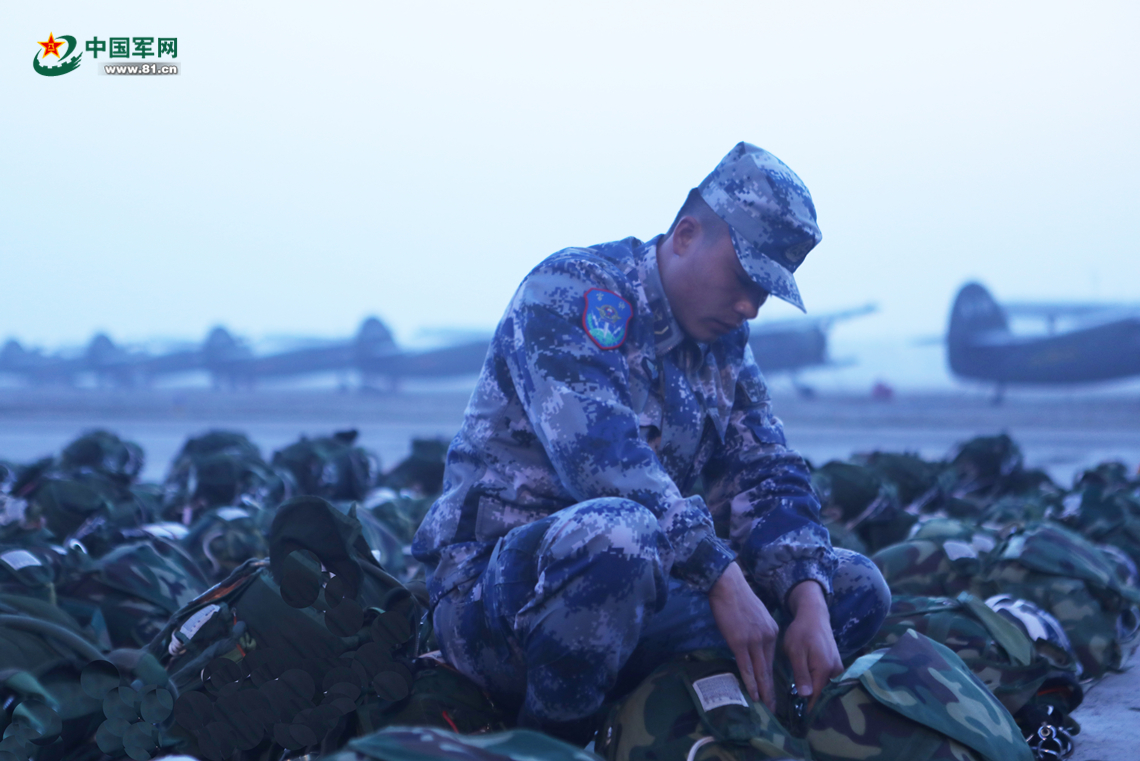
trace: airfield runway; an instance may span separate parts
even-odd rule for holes
[[[325,390],[270,390],[223,392],[197,388],[131,391],[87,389],[0,389],[0,458],[25,461],[54,452],[84,430],[104,426],[143,445],[148,457],[144,478],[161,480],[166,466],[187,436],[217,427],[245,431],[268,454],[303,434],[318,435],[345,428],[358,428],[362,444],[378,452],[386,468],[406,455],[411,436],[451,438],[459,426],[470,391],[409,391],[393,394],[366,394]],[[944,457],[956,443],[982,434],[1009,433],[1022,446],[1028,466],[1045,468],[1061,486],[1069,486],[1075,472],[1104,460],[1117,458],[1134,470],[1140,462],[1140,395],[1012,394],[1001,406],[993,406],[985,394],[964,392],[900,393],[890,402],[877,402],[864,395],[830,395],[808,400],[789,394],[774,395],[774,410],[784,422],[789,444],[817,464],[866,450],[913,451],[930,458]]]
[[[268,455],[304,434],[321,435],[349,427],[360,430],[360,443],[378,452],[385,470],[407,455],[411,437],[452,437],[461,422],[469,391],[407,391],[388,395],[320,390],[271,390],[218,392],[207,389],[156,389],[137,391],[86,389],[0,389],[0,458],[23,463],[56,452],[83,431],[102,426],[142,445],[147,456],[143,479],[161,481],[166,467],[187,437],[216,427],[246,432]],[[942,392],[938,393],[900,393],[890,402],[875,402],[866,396],[838,395],[806,400],[790,394],[774,394],[775,411],[784,421],[789,443],[817,464],[865,450],[912,451],[933,459],[947,455],[956,443],[977,436],[1007,432],[1021,445],[1028,466],[1044,468],[1066,489],[1078,471],[1107,459],[1121,460],[1134,472],[1140,462],[1140,395],[1011,394],[1002,406],[994,406],[982,392]],[[1074,761],[1135,758],[1140,754],[1140,671],[1134,669],[1094,684],[1076,717],[1086,728],[1078,738]]]

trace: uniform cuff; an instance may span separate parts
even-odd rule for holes
[[[820,564],[809,560],[801,560],[784,564],[771,572],[766,580],[770,585],[770,591],[786,610],[788,609],[787,597],[791,590],[800,583],[806,581],[815,581],[820,584],[830,605],[833,592],[831,574],[826,572]]]
[[[724,572],[728,565],[736,559],[736,554],[721,540],[713,536],[706,536],[683,563],[675,563],[673,567],[674,575],[701,591],[707,593]]]

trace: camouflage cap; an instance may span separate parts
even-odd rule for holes
[[[809,252],[820,242],[822,236],[816,221],[816,213],[809,191],[797,175],[775,156],[751,144],[739,142],[701,183],[698,190],[703,199],[730,227],[734,247],[741,264],[752,279],[769,293],[805,311],[793,274]]]

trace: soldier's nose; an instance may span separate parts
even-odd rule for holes
[[[745,320],[749,320],[753,319],[757,316],[759,308],[765,303],[768,297],[768,292],[758,286],[754,286],[744,291],[738,299],[735,310]]]
[[[735,308],[736,313],[744,318],[744,320],[750,320],[756,318],[760,306],[764,300],[754,298],[750,296],[746,296],[737,301]]]

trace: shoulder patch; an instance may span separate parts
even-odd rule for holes
[[[593,342],[602,350],[619,348],[625,340],[628,324],[633,312],[631,305],[619,295],[607,290],[591,288],[584,293],[583,327]]]

